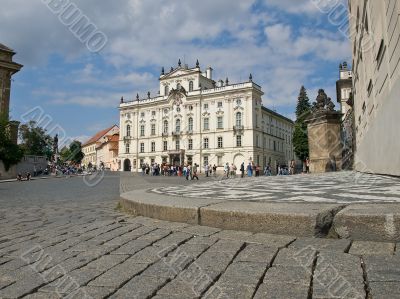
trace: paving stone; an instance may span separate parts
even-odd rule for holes
[[[305,299],[309,298],[308,295],[309,291],[309,287],[301,284],[295,284],[283,282],[276,282],[271,283],[261,284],[256,293],[253,299]]]
[[[312,246],[308,248],[297,249],[291,248],[292,249],[287,248],[281,249],[278,253],[273,263],[273,266],[281,266],[300,267],[304,267],[308,269],[311,269],[313,265],[316,256],[316,252]]]
[[[233,282],[243,284],[257,284],[261,279],[268,267],[264,264],[256,262],[238,262],[230,264],[219,280],[218,282],[224,282],[228,283]]]
[[[199,282],[188,282],[184,281],[179,278],[177,278],[172,281],[166,284],[164,287],[157,291],[157,296],[160,298],[166,298],[170,297],[172,298],[176,297],[181,298],[200,298],[201,294],[208,288],[210,284],[206,284]]]
[[[272,248],[268,246],[260,244],[249,244],[238,254],[234,261],[235,262],[257,262],[270,265],[278,250],[277,248]]]
[[[144,264],[134,263],[128,260],[123,263],[116,266],[112,268],[106,272],[89,283],[89,286],[97,286],[101,287],[102,286],[118,288],[124,283],[128,281],[136,275],[144,270],[148,267],[148,264]]]
[[[400,283],[392,281],[393,282],[371,282],[369,285],[371,298],[376,299],[377,299],[400,298]]]
[[[275,235],[264,233],[257,233],[255,234],[250,236],[246,238],[245,242],[264,244],[271,247],[277,247],[282,248],[287,246],[297,238],[290,236],[279,235]]]
[[[239,251],[243,246],[244,248],[244,242],[240,241],[232,240],[219,240],[219,241],[211,246],[208,250],[208,252],[235,252]]]
[[[132,255],[151,245],[152,243],[151,241],[147,240],[134,240],[129,242],[115,250],[110,253],[113,255],[128,255],[126,254]]]
[[[378,242],[362,241],[353,241],[352,245],[349,252],[350,254],[359,255],[392,255],[394,254],[395,244],[393,243]]]
[[[173,232],[173,233],[158,241],[153,244],[153,246],[158,247],[161,249],[165,249],[171,247],[177,247],[177,246],[193,237],[193,235],[185,233],[179,232]]]
[[[305,286],[309,286],[311,282],[312,275],[312,271],[310,269],[306,269],[302,267],[285,267],[279,266],[277,267],[273,267],[268,269],[264,278],[263,283],[279,283],[281,282],[304,285]]]
[[[63,296],[56,293],[40,292],[35,292],[37,293],[30,294],[26,296],[23,297],[23,299],[61,299],[62,297]]]
[[[190,244],[186,243],[184,244],[179,246],[176,250],[181,253],[183,253],[191,257],[196,258],[204,252],[209,248],[209,245],[203,244]]]
[[[232,240],[245,241],[249,238],[248,237],[253,235],[253,233],[249,232],[239,231],[227,230],[223,230],[219,232],[216,232],[218,233],[212,235],[213,238],[223,239]]]
[[[216,234],[218,232],[222,230],[220,229],[204,226],[189,226],[184,228],[183,227],[182,231],[190,234],[199,236],[206,237]]]
[[[334,239],[330,239],[312,238],[300,237],[302,238],[297,238],[295,242],[294,242],[288,247],[290,248],[294,248],[298,249],[305,248],[310,246],[312,247],[317,251],[330,251],[345,252],[350,246],[351,242],[350,240],[340,239],[341,240]]]
[[[198,244],[208,245],[210,246],[214,244],[219,240],[215,238],[196,236],[196,235],[185,244],[191,244],[195,245]]]
[[[163,277],[171,279],[175,277],[193,261],[193,259],[189,257],[179,255],[181,256],[171,256],[163,258],[148,268],[142,274],[146,276]]]
[[[400,282],[400,256],[365,256],[364,259],[368,280],[370,282]]]
[[[96,269],[100,271],[105,271],[126,260],[129,256],[127,255],[105,255],[94,261],[89,263],[84,267],[91,269]]]
[[[254,293],[256,289],[256,285],[248,285],[233,283],[225,283],[221,284],[217,283],[208,290],[205,294],[203,298],[210,299],[218,298],[225,299],[243,299],[252,298]]]
[[[127,283],[114,294],[109,299],[133,299],[131,298],[140,299],[146,299],[150,297],[168,281],[168,279],[163,277],[152,277],[141,275],[134,278]]]

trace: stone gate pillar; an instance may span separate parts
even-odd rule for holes
[[[317,173],[336,171],[342,170],[342,154],[343,146],[341,140],[341,123],[342,113],[334,110],[334,105],[330,98],[329,99],[322,88],[319,92],[311,113],[306,121],[308,126],[308,135],[310,162],[310,172]]]

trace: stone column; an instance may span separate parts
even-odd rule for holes
[[[315,103],[312,112],[306,121],[308,125],[308,136],[310,160],[310,172],[315,173],[321,173],[342,170],[342,154],[343,146],[341,140],[341,123],[342,113],[334,110],[334,105],[329,97],[328,99],[323,90],[320,90],[317,99],[317,103]]]

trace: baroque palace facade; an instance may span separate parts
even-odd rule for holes
[[[159,96],[151,97],[149,92],[146,99],[140,99],[138,95],[135,100],[126,102],[122,99],[119,107],[120,113],[120,130],[119,155],[122,171],[140,171],[142,164],[165,163],[173,165],[181,165],[195,163],[202,166],[208,164],[220,167],[227,163],[235,165],[239,169],[242,162],[246,165],[251,161],[262,167],[268,164],[275,170],[277,165],[287,165],[289,160],[294,158],[292,142],[293,128],[293,121],[263,106],[262,101],[263,93],[260,86],[253,82],[250,74],[249,82],[230,84],[228,80],[216,82],[212,79],[213,68],[209,67],[203,74],[197,60],[196,67],[190,68],[179,61],[177,68],[173,68],[167,73],[163,69],[159,79],[160,83]]]

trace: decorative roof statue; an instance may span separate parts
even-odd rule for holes
[[[173,72],[174,68],[173,70],[173,67],[171,67],[170,72]]]
[[[196,68],[199,68],[200,67],[199,62],[199,60],[197,58],[196,64]]]
[[[229,84],[229,80],[227,76],[225,83],[226,86],[230,85]]]
[[[121,104],[124,103],[124,99],[125,98],[121,97],[120,102]]]
[[[328,111],[331,112],[335,111],[335,106],[331,99],[332,98],[329,98],[323,89],[319,89],[317,99],[316,97],[316,102],[313,103],[312,111],[315,115],[315,113],[326,112]]]
[[[58,154],[58,134],[56,134],[53,140],[53,152],[54,154]]]
[[[139,101],[139,94],[137,92],[136,100]]]
[[[162,67],[161,74],[162,75],[166,74],[165,73],[164,67]]]
[[[147,94],[148,98],[149,99],[152,97],[150,96],[151,94],[149,90]]]
[[[253,77],[251,73],[250,72],[249,81],[250,82],[254,81],[253,80]]]
[[[178,67],[181,67],[181,60],[179,59],[178,63]]]

